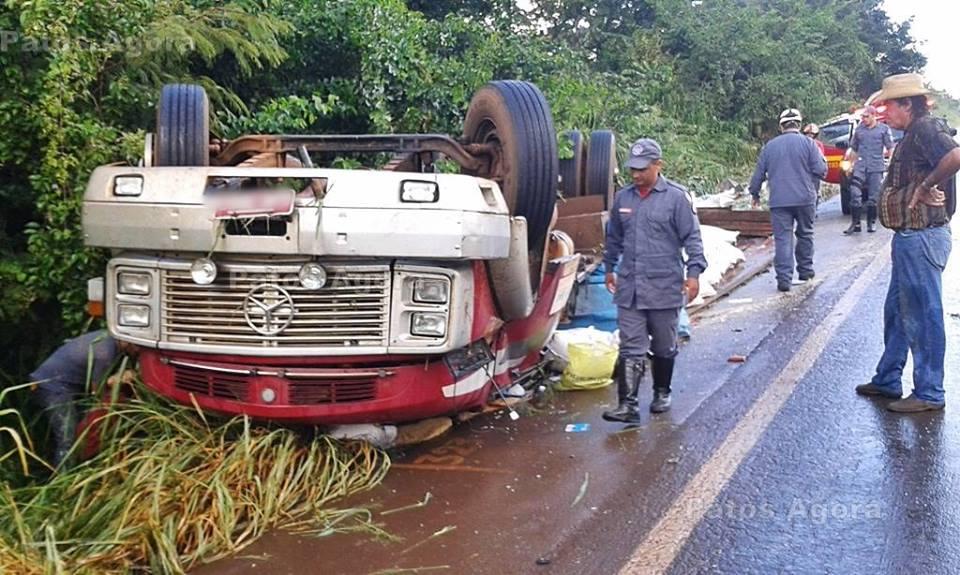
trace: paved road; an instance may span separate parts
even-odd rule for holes
[[[882,348],[881,313],[889,270],[888,231],[848,238],[839,234],[846,224],[835,199],[822,206],[817,228],[817,279],[786,294],[776,292],[772,273],[763,274],[696,319],[693,339],[679,356],[674,410],[630,430],[601,421],[600,414],[614,399],[612,390],[560,394],[513,422],[503,416],[474,419],[440,441],[397,455],[397,467],[379,489],[348,502],[382,511],[410,505],[431,494],[425,507],[374,517],[401,540],[384,544],[356,534],[313,540],[274,533],[246,551],[248,556],[221,562],[196,571],[201,574],[402,573],[625,573],[817,574],[960,573],[960,407],[960,250],[956,250],[946,276],[948,337],[947,412],[902,417],[884,411],[883,402],[857,397],[852,388],[870,376]],[[588,432],[565,433],[567,423],[590,423]],[[748,355],[746,364],[727,363],[732,354]]]

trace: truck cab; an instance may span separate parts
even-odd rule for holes
[[[83,221],[86,244],[112,252],[103,279],[103,304],[110,335],[138,346],[143,384],[174,401],[217,413],[290,423],[319,424],[408,421],[477,408],[495,391],[523,380],[540,369],[540,351],[554,331],[575,280],[579,258],[565,239],[552,230],[557,183],[556,138],[545,99],[532,84],[497,81],[482,88],[470,106],[462,139],[442,135],[248,136],[226,143],[209,140],[206,96],[198,86],[167,86],[160,99],[157,131],[146,141],[144,166],[102,166],[93,172],[84,198]],[[325,158],[347,153],[390,155],[389,161],[372,169],[335,169],[317,165]],[[464,173],[438,173],[437,158],[453,159]],[[517,123],[540,129],[516,131]],[[518,94],[528,99],[521,106],[513,101]],[[519,155],[533,163],[512,162]]]

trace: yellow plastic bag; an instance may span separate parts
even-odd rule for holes
[[[588,343],[577,343],[571,342],[568,346],[569,362],[556,389],[563,391],[574,390],[587,390],[603,388],[613,383],[611,379],[618,353],[618,347],[595,341]]]

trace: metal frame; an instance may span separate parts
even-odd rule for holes
[[[489,173],[493,167],[502,164],[496,159],[500,148],[492,143],[462,143],[447,135],[439,134],[395,134],[391,135],[247,135],[224,143],[212,145],[211,164],[217,166],[236,165],[248,157],[271,153],[280,155],[293,154],[300,156],[305,152],[373,153],[382,152],[419,156],[420,162],[424,161],[423,154],[440,153],[454,161],[467,171],[484,174],[487,178],[496,179],[498,174]]]

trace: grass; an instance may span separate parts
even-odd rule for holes
[[[0,525],[0,574],[181,573],[196,565],[237,553],[270,529],[288,529],[297,533],[319,536],[357,529],[379,533],[365,509],[333,509],[335,500],[373,487],[383,479],[390,465],[387,455],[363,442],[340,443],[323,436],[310,440],[290,430],[256,428],[248,419],[240,418],[214,423],[194,409],[173,405],[137,387],[134,397],[106,408],[99,422],[102,449],[95,457],[67,470],[50,471],[34,449],[17,409],[0,410],[0,513],[5,519]]]

